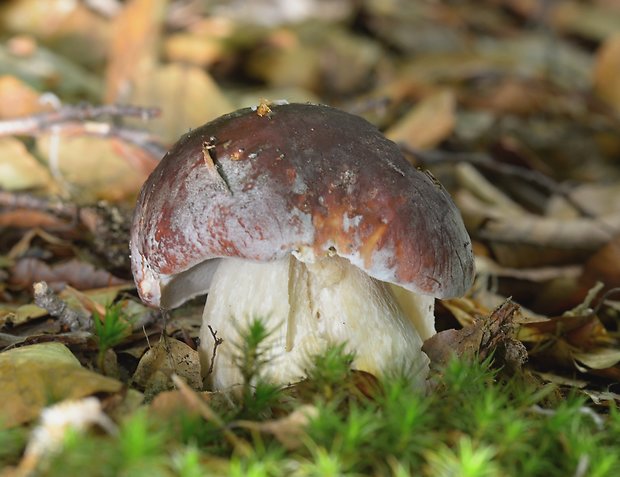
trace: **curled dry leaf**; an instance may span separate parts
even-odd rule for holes
[[[132,379],[135,384],[144,389],[146,400],[161,392],[175,388],[171,378],[173,373],[183,378],[192,389],[198,390],[202,388],[202,380],[199,353],[182,342],[170,337],[162,337],[159,342],[145,353],[140,361]]]
[[[25,288],[36,282],[45,281],[52,289],[57,291],[68,285],[80,290],[94,289],[126,284],[126,281],[116,277],[105,270],[97,268],[92,264],[75,259],[62,263],[50,266],[41,260],[34,258],[23,258],[17,260],[10,270],[10,277],[9,281],[12,285]]]
[[[487,317],[478,319],[473,324],[458,330],[450,329],[438,333],[424,342],[423,351],[429,356],[432,366],[436,368],[443,366],[454,356],[470,360],[476,357],[482,360],[494,353],[495,360],[500,359],[509,369],[520,369],[527,359],[527,353],[522,343],[515,339],[515,325],[516,317],[521,313],[519,305],[508,300]]]
[[[279,442],[287,449],[292,450],[299,448],[302,444],[306,428],[312,419],[318,416],[318,410],[314,405],[306,404],[299,407],[287,416],[278,419],[261,422],[247,421],[235,421],[232,425],[236,427],[252,430],[274,435]]]
[[[0,227],[6,227],[25,228],[29,229],[34,228],[58,229],[71,227],[68,223],[60,219],[54,215],[46,212],[28,209],[15,209],[2,212],[0,212]]]

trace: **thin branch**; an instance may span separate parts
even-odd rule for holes
[[[214,340],[214,344],[209,368],[207,374],[209,375],[213,373],[214,363],[216,356],[217,348],[222,344],[224,340],[222,338],[218,338],[217,335],[217,331],[214,331],[210,324],[209,326],[208,324],[208,328]]]
[[[0,121],[0,136],[17,135],[35,135],[50,128],[52,125],[74,122],[82,122],[97,119],[103,116],[122,117],[136,117],[147,120],[157,117],[160,113],[159,109],[142,107],[127,105],[106,105],[94,106],[87,104],[79,104],[77,105],[67,105],[50,112],[41,113],[25,117],[5,120]]]
[[[88,330],[92,327],[92,321],[90,317],[69,307],[67,303],[56,295],[49,287],[45,281],[41,281],[33,284],[34,297],[34,301],[36,305],[46,310],[52,316],[59,319],[61,325],[68,326],[71,331]]]
[[[75,219],[78,214],[79,208],[74,204],[64,202],[58,199],[40,197],[29,193],[17,193],[0,190],[0,207],[8,208],[27,209],[49,212],[60,217]]]
[[[158,160],[165,154],[166,150],[162,144],[156,138],[146,131],[116,125],[109,122],[97,120],[105,116],[114,117],[129,117],[140,118],[145,121],[159,116],[160,110],[156,108],[150,108],[127,105],[106,105],[94,106],[87,104],[61,106],[53,111],[24,117],[0,121],[0,137],[14,135],[35,136],[51,130],[66,135],[88,135],[102,137],[114,137],[143,149]]]

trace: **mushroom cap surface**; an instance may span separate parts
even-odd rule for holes
[[[163,158],[143,186],[134,215],[130,244],[132,269],[141,299],[151,306],[173,307],[207,289],[197,282],[209,281],[213,271],[203,266],[223,257],[237,257],[260,262],[272,261],[291,253],[303,261],[314,261],[331,254],[340,255],[378,280],[394,283],[412,291],[442,298],[461,295],[472,285],[474,264],[470,240],[458,210],[447,192],[430,174],[416,169],[403,156],[398,146],[383,136],[376,127],[360,117],[327,106],[308,104],[273,105],[268,113],[247,108],[222,116],[184,135]]]

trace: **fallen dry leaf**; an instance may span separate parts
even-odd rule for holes
[[[45,159],[57,182],[70,185],[77,188],[82,201],[107,200],[114,202],[135,196],[146,178],[146,172],[140,167],[135,167],[120,153],[114,141],[104,138],[85,136],[73,137],[52,133],[41,135],[37,140],[37,148]]]
[[[130,0],[115,19],[112,30],[112,40],[108,54],[110,59],[107,65],[106,80],[106,89],[104,97],[106,103],[130,103],[136,83],[149,80],[148,76],[157,58],[157,51],[165,13],[169,0]]]
[[[157,344],[148,350],[141,359],[132,379],[135,384],[144,390],[145,398],[148,400],[163,391],[173,389],[174,385],[171,378],[172,374],[176,374],[184,379],[192,389],[199,390],[203,387],[202,381],[200,359],[198,352],[182,342],[170,337],[162,336]]]
[[[22,142],[12,137],[0,138],[0,188],[11,191],[30,189],[38,189],[50,191],[54,191],[54,182],[48,170],[35,159],[27,150]]]
[[[601,46],[597,54],[596,61],[593,72],[593,80],[595,91],[600,97],[617,111],[620,110],[620,79],[618,75],[620,68],[620,34],[616,34],[609,37]]]
[[[118,393],[124,385],[120,382],[85,369],[66,346],[58,343],[44,343],[10,350],[0,353],[0,400],[3,404],[0,410],[0,428],[7,428],[31,421],[37,417],[42,409],[52,403],[70,399],[76,399],[98,393]]]
[[[386,136],[393,141],[403,143],[414,149],[428,149],[434,147],[451,134],[454,128],[456,119],[455,115],[456,101],[454,93],[449,90],[444,90],[425,98],[386,132]]]
[[[299,448],[303,443],[306,428],[312,419],[318,416],[318,409],[313,405],[306,404],[298,407],[295,411],[284,417],[278,419],[259,422],[251,421],[236,421],[231,424],[232,427],[238,427],[250,430],[271,434],[288,450],[293,450]]]
[[[4,305],[0,305],[0,330],[9,323],[13,326],[18,326],[26,323],[33,319],[40,318],[48,314],[48,311],[33,304],[26,304],[18,306]]]
[[[9,284],[25,288],[29,287],[36,282],[45,281],[55,291],[61,290],[66,284],[80,290],[84,290],[108,287],[114,285],[126,285],[127,281],[118,278],[105,270],[96,268],[93,264],[74,259],[51,266],[36,258],[23,258],[17,260],[10,270]]]
[[[46,212],[29,209],[14,209],[3,212],[0,212],[0,227],[8,227],[25,228],[29,229],[37,227],[51,229],[68,228],[69,224],[56,216]]]
[[[223,93],[221,89],[207,72],[195,66],[179,64],[168,64],[166,65],[154,65],[142,79],[136,82],[130,99],[132,103],[159,107],[162,111],[161,116],[146,123],[134,124],[153,133],[164,142],[171,143],[177,140],[182,134],[234,109],[231,103]]]
[[[50,110],[50,105],[44,105],[40,100],[40,94],[28,85],[14,76],[2,75],[0,78],[0,119],[9,118],[16,118]]]
[[[475,358],[483,360],[492,354],[496,360],[501,360],[505,366],[511,369],[519,369],[527,359],[527,353],[523,344],[515,339],[515,324],[516,318],[520,313],[520,306],[508,299],[488,317],[478,319],[471,325],[458,330],[453,329],[442,331],[425,341],[422,349],[430,358],[432,367],[440,368],[448,363],[454,356],[470,360]]]

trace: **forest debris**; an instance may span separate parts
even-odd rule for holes
[[[103,412],[101,402],[95,397],[87,397],[77,400],[67,400],[42,409],[39,424],[32,431],[25,450],[23,458],[18,467],[19,475],[27,475],[39,465],[42,460],[61,449],[69,432],[82,432],[96,425],[111,434],[117,434],[117,428],[113,421]]]
[[[89,316],[71,308],[51,290],[44,281],[33,283],[34,299],[36,305],[48,311],[48,313],[58,319],[61,325],[68,327],[71,331],[88,330],[92,327],[92,320]]]
[[[100,78],[83,67],[67,58],[50,50],[44,46],[39,45],[32,55],[25,57],[14,56],[9,48],[0,43],[0,63],[3,67],[3,72],[19,78],[40,91],[46,91],[52,87],[56,93],[64,98],[77,98],[91,100],[99,100],[102,82]]]
[[[16,209],[3,212],[0,210],[0,227],[11,227],[28,229],[39,228],[56,230],[69,228],[70,224],[49,213],[41,211],[28,209]]]
[[[37,149],[45,159],[57,182],[77,191],[81,202],[101,200],[119,201],[134,195],[156,164],[156,158],[151,156],[150,168],[146,170],[141,166],[143,161],[140,148],[129,147],[123,150],[124,154],[138,156],[128,159],[120,155],[115,143],[104,137],[80,136],[66,136],[64,131],[59,130],[46,134],[41,134],[37,140]],[[136,163],[140,167],[134,167],[132,163]],[[80,124],[77,129],[83,129]],[[149,143],[144,144],[149,147]]]
[[[286,449],[292,450],[299,448],[303,443],[303,437],[306,435],[305,430],[311,420],[317,416],[319,412],[316,406],[310,404],[306,404],[298,407],[292,412],[286,416],[278,419],[264,421],[260,422],[243,420],[235,421],[230,426],[237,427],[253,431],[257,431],[273,435]]]
[[[586,261],[581,279],[581,283],[586,287],[590,287],[597,281],[603,282],[606,288],[620,287],[620,233],[603,246]]]
[[[25,304],[18,306],[0,306],[0,329],[9,324],[15,327],[26,323],[33,319],[40,318],[48,314],[48,310],[32,304]]]
[[[155,108],[149,108],[127,105],[105,105],[93,106],[87,103],[82,103],[75,105],[63,105],[53,111],[43,112],[24,117],[6,119],[0,122],[0,135],[6,136],[11,135],[36,135],[62,125],[69,125],[73,123],[83,123],[85,130],[97,130],[94,125],[88,126],[89,122],[105,116],[118,117],[138,117],[144,120],[149,120],[159,115],[159,110]]]
[[[169,0],[130,0],[115,18],[112,30],[112,40],[109,47],[104,102],[109,103],[130,103],[137,81],[147,81],[158,56],[157,49],[160,41],[161,29],[164,23],[165,14]]]
[[[574,360],[587,368],[600,370],[613,367],[620,363],[620,349],[608,348],[599,347],[601,348],[589,349],[587,351],[581,352],[576,351],[572,353]]]
[[[147,402],[160,392],[173,389],[174,385],[171,377],[173,373],[183,378],[192,389],[198,390],[202,388],[202,381],[200,359],[198,352],[182,342],[170,337],[162,336],[157,344],[151,348],[143,355],[131,380],[142,389],[144,389],[145,398]]]
[[[144,125],[146,129],[166,143],[172,143],[189,130],[234,109],[230,101],[224,94],[219,86],[207,72],[198,67],[180,64],[154,65],[149,73],[135,83],[129,100],[133,103],[154,105],[166,112],[161,117]]]
[[[386,132],[386,136],[394,142],[401,142],[414,149],[428,149],[434,147],[451,134],[454,128],[456,120],[455,114],[456,104],[456,96],[452,90],[444,90],[433,94],[422,100]]]
[[[495,277],[514,278],[521,280],[526,280],[531,282],[540,283],[546,282],[558,278],[570,278],[575,279],[579,277],[583,271],[583,267],[579,265],[547,266],[537,266],[530,268],[514,268],[500,265],[489,257],[479,255],[476,258],[476,270],[479,275],[490,275]]]
[[[40,93],[16,77],[8,75],[2,75],[0,78],[0,119],[20,117],[37,113],[49,109],[49,106],[44,105],[40,100]]]
[[[486,205],[492,208],[495,213],[512,217],[518,216],[526,212],[524,208],[518,204],[502,191],[483,176],[473,165],[466,163],[458,163],[455,168],[455,175],[461,186],[472,194]]]
[[[501,360],[508,368],[513,370],[520,369],[527,359],[527,353],[523,345],[515,337],[515,317],[521,312],[518,304],[508,300],[487,317],[478,319],[473,324],[458,330],[453,329],[442,331],[425,341],[422,349],[430,357],[432,368],[440,368],[448,363],[451,358],[455,356],[465,360],[478,359],[483,360],[492,354],[496,360]]]
[[[34,420],[49,402],[49,397],[52,396],[59,401],[66,399],[77,399],[97,393],[117,393],[124,387],[120,382],[88,370],[82,367],[79,362],[66,346],[58,343],[45,343],[18,348],[0,353],[0,400],[3,404],[0,410],[0,421],[3,428],[8,428]]]
[[[238,455],[247,457],[252,451],[250,444],[243,439],[237,436],[231,431],[223,420],[200,395],[193,390],[182,378],[175,374],[172,374],[172,381],[186,401],[190,406],[196,408],[204,419],[216,425],[221,431],[224,437],[233,448]]]
[[[598,51],[594,68],[593,82],[595,90],[599,97],[611,106],[617,111],[620,110],[620,80],[617,73],[620,68],[620,34],[616,34],[609,37],[602,45]]]
[[[456,201],[464,217],[465,222],[473,236],[489,244],[494,251],[496,261],[502,266],[519,268],[524,267],[559,265],[574,263],[585,258],[605,244],[620,232],[620,212],[594,217],[561,218],[541,216],[526,212],[517,215],[508,213],[501,207],[490,205],[466,191],[462,190],[456,194]]]
[[[27,287],[36,282],[45,281],[51,290],[60,291],[66,284],[81,290],[100,288],[118,285],[127,285],[127,281],[116,277],[104,269],[98,269],[91,263],[73,259],[50,266],[43,261],[35,258],[20,258],[10,269],[9,283],[22,287]]]
[[[14,138],[7,137],[5,138],[0,138],[0,188],[10,191],[29,189],[40,189],[51,192],[55,191],[53,180],[47,169],[38,162],[26,149],[22,142]]]

